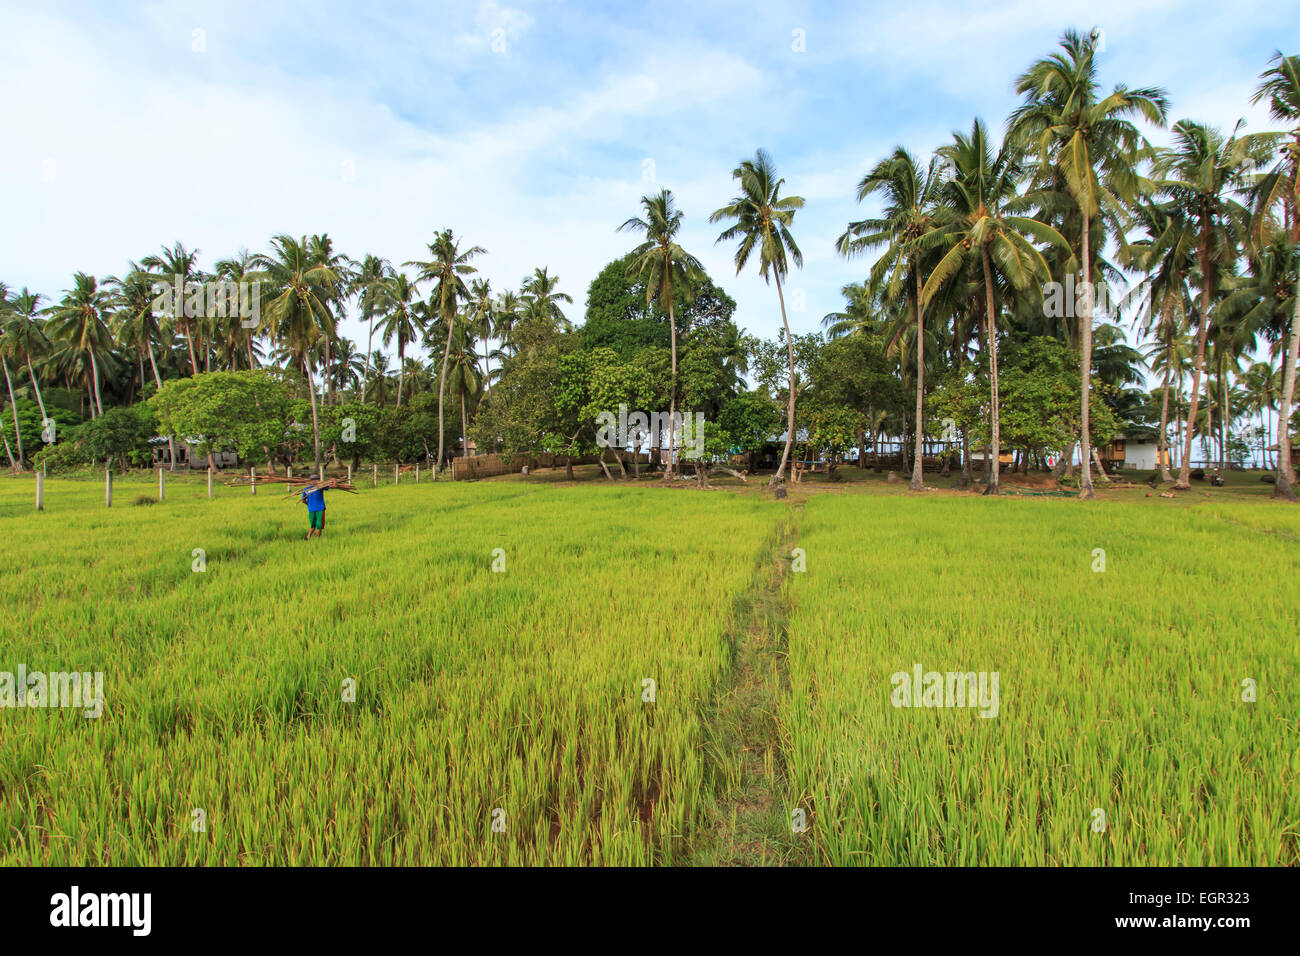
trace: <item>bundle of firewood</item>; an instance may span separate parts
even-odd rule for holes
[[[345,481],[336,479],[317,480],[305,477],[270,476],[256,475],[250,478],[242,476],[226,482],[228,487],[247,487],[253,484],[260,485],[288,485],[288,495],[293,496],[305,491],[314,490],[319,487],[329,490],[341,490],[356,494],[355,486]]]

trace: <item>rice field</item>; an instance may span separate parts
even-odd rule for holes
[[[773,504],[729,495],[665,497],[631,491],[426,483],[331,495],[325,538],[309,542],[301,503],[225,489],[211,502],[200,486],[175,484],[163,504],[132,506],[151,486],[119,487],[111,510],[94,484],[51,483],[46,513],[15,516],[18,482],[5,482],[3,603],[5,614],[0,670],[105,671],[105,713],[97,720],[69,710],[0,710],[0,860],[7,864],[672,864],[697,813],[703,784],[700,704],[726,670],[728,613],[764,543]],[[195,547],[206,551],[206,571],[193,571]],[[355,702],[342,699],[348,678],[355,680]]]
[[[819,855],[827,863],[889,865],[1295,865],[1300,862],[1300,615],[1300,510],[1280,505],[1227,503],[1172,510],[1138,501],[1092,507],[1066,500],[908,499],[821,497],[809,502],[801,527],[808,571],[791,577],[790,692],[782,708],[793,785],[809,808]],[[897,685],[913,682],[917,664],[929,674],[947,672],[998,674],[997,716],[981,717],[980,707],[908,707]],[[1253,680],[1256,701],[1242,700]]]
[[[152,481],[120,482],[109,510],[97,483],[49,480],[46,512],[32,512],[30,478],[0,481],[0,670],[104,672],[103,717],[91,720],[75,709],[0,708],[0,865],[310,865],[687,864],[734,797],[717,762],[715,706],[730,684],[743,607],[793,540],[807,569],[780,577],[782,652],[770,661],[780,752],[769,765],[773,813],[786,829],[801,810],[808,827],[789,835],[793,860],[846,865],[1011,864],[1298,864],[1300,820],[1300,589],[1276,586],[1300,556],[1300,510],[1250,501],[1167,508],[1140,501],[995,500],[849,493],[785,502],[725,491],[517,482],[406,484],[331,496],[325,538],[306,542],[305,508],[274,493],[221,488],[209,501],[201,482],[175,480],[160,504]],[[919,663],[922,671],[998,674],[997,716],[973,707],[894,707],[898,687]]]

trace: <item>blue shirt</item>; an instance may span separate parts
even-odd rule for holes
[[[309,512],[316,512],[325,510],[324,491],[323,487],[312,490],[303,492],[302,497],[306,501]]]

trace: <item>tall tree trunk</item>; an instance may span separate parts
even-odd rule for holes
[[[15,432],[19,466],[21,468],[25,458],[22,443],[12,383],[6,359],[0,359],[3,364],[3,368],[9,395],[10,410]]]
[[[913,270],[915,275],[916,295],[916,323],[917,327],[916,344],[916,408],[915,412],[916,432],[913,471],[909,488],[913,491],[924,491],[923,470],[923,426],[924,362],[924,330],[923,321],[924,313],[921,300],[922,285],[919,258],[913,256]]]
[[[191,364],[192,371],[194,375],[199,375],[199,370],[195,348],[188,321],[181,317],[180,323],[182,331],[187,343]]]
[[[1198,247],[1198,260],[1202,276],[1201,307],[1198,319],[1197,349],[1195,358],[1186,433],[1184,437],[1184,459],[1181,464],[1179,477],[1174,487],[1180,490],[1190,490],[1190,466],[1193,435],[1197,415],[1199,411],[1201,379],[1204,369],[1208,328],[1208,316],[1211,300],[1211,288],[1208,241],[1208,226],[1203,226]]]
[[[1081,501],[1095,497],[1090,468],[1090,454],[1092,450],[1090,432],[1090,399],[1093,317],[1093,295],[1091,283],[1090,242],[1090,216],[1085,212],[1082,216],[1082,237],[1081,246],[1084,313],[1080,318],[1081,413],[1081,436],[1080,443],[1081,471],[1079,488]]]
[[[364,404],[366,395],[366,391],[370,370],[370,365],[373,348],[373,334],[374,318],[372,313],[368,319],[368,338],[365,365],[363,373],[360,402]]]
[[[307,378],[313,423],[314,465],[314,474],[321,475],[321,457],[320,434],[316,395],[313,375],[305,352],[302,361],[303,368]]]
[[[447,361],[451,356],[451,335],[456,327],[456,315],[446,315],[447,309],[443,307],[443,319],[447,324],[447,340],[442,349],[442,373],[438,377],[438,461],[433,467],[433,478],[438,478],[438,471],[442,466],[442,407],[443,397],[447,387]]]
[[[991,393],[990,416],[991,432],[989,473],[989,480],[984,494],[996,494],[999,486],[1000,460],[1000,423],[999,388],[995,309],[991,262],[988,245],[983,243],[981,248],[986,300],[986,323],[990,361],[990,385]]]
[[[157,388],[161,390],[162,386],[162,382],[155,359],[151,344],[147,346],[150,364]],[[176,465],[176,450],[174,436],[168,435],[169,461],[169,471],[175,471]]]
[[[396,403],[397,408],[401,407],[404,379],[405,366],[404,355],[404,344],[399,340],[399,384]],[[435,475],[441,464],[442,450],[442,441],[440,436],[438,461],[434,467]],[[441,433],[442,423],[442,392],[440,383],[439,416],[439,427]]]
[[[467,429],[467,420],[466,397],[463,393],[460,397],[460,415],[462,424],[461,437],[461,455],[468,458]]]
[[[1231,415],[1230,400],[1226,378],[1226,360],[1222,353],[1222,346],[1216,351],[1220,351],[1218,366],[1219,364],[1220,422],[1220,462],[1219,473],[1221,478],[1226,482],[1228,467],[1228,453],[1227,444],[1229,415]]]
[[[1169,464],[1168,417],[1169,407],[1170,369],[1172,357],[1167,355],[1163,374],[1162,393],[1161,424],[1157,448],[1158,464],[1161,474],[1161,481],[1167,483],[1172,483],[1173,479]]]
[[[1294,406],[1297,369],[1297,353],[1300,349],[1300,283],[1298,281],[1289,337],[1285,350],[1282,392],[1280,397],[1278,423],[1276,428],[1278,451],[1278,470],[1273,496],[1295,502],[1297,498],[1294,488],[1296,479],[1292,456],[1290,433],[1290,417]]]
[[[670,428],[668,448],[668,464],[664,471],[663,480],[666,483],[670,482],[677,467],[675,443],[676,423],[677,361],[677,354],[674,305],[671,280],[670,278],[668,308],[670,324],[670,356],[671,366],[670,389]]]
[[[793,345],[787,318],[779,273],[776,273],[776,284],[787,345],[789,376],[789,392],[787,412],[787,436],[780,464],[777,471],[769,482],[769,486],[775,486],[783,479],[786,466],[789,460],[795,430],[795,401],[796,403]]]
[[[99,416],[103,414],[102,400],[100,394],[100,389],[97,364],[95,359],[93,350],[87,350],[91,364],[93,387],[93,407],[97,407]]]

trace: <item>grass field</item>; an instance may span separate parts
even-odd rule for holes
[[[32,512],[30,478],[0,480],[1,671],[103,671],[105,704],[100,720],[70,709],[0,709],[0,862],[7,864],[310,864],[820,862],[844,864],[999,863],[1298,864],[1300,827],[1300,588],[1278,586],[1282,568],[1294,581],[1300,509],[1247,500],[992,500],[944,495],[919,500],[873,481],[821,495],[802,485],[787,503],[750,493],[519,481],[391,486],[331,497],[326,538],[305,542],[305,511],[298,502],[223,488],[209,502],[200,481],[173,479],[161,504],[149,479],[119,482],[110,510],[97,483],[49,479],[45,513]],[[891,673],[924,670],[999,673],[999,713],[891,706]],[[1244,679],[1256,682],[1258,700],[1241,701]],[[793,810],[806,815],[807,831],[790,832]],[[789,557],[803,548],[804,573]]]

